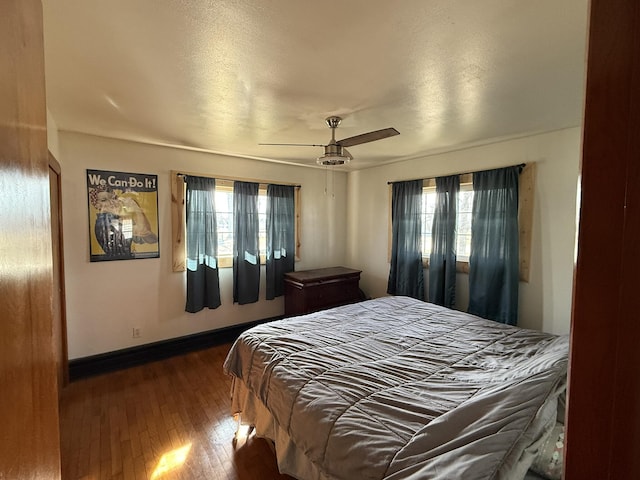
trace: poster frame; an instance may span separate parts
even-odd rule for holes
[[[87,169],[86,173],[89,234],[89,256],[91,262],[156,258],[160,257],[158,201],[158,178],[156,174],[145,174],[105,170]]]

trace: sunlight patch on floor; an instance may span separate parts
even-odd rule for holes
[[[166,453],[161,457],[157,465],[150,478],[150,480],[156,480],[166,473],[181,466],[186,460],[193,444],[189,443],[184,446]]]

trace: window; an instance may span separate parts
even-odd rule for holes
[[[460,261],[464,261],[468,262],[470,254],[471,242],[471,231],[472,211],[474,194],[473,189],[471,184],[462,184],[458,195],[457,216],[457,257]]]
[[[218,243],[218,257],[227,257],[231,258],[233,254],[233,191],[232,187],[218,185],[218,181],[216,184],[215,198],[216,216]]]
[[[473,200],[473,191],[472,182],[461,183],[458,196],[457,213],[457,258],[458,262],[468,262],[470,254],[471,238],[471,224]],[[423,192],[423,211],[422,234],[422,252],[425,263],[428,263],[428,259],[430,255],[432,246],[432,240],[431,235],[436,202],[436,187],[426,183]]]
[[[233,263],[233,180],[216,178],[216,194],[215,195],[218,242],[218,264],[220,268],[232,267]],[[173,254],[173,272],[185,271],[185,218],[184,214],[185,202],[185,188],[183,180],[176,171],[171,171],[172,193],[172,232]],[[264,253],[266,249],[266,226],[267,182],[260,182],[258,203],[259,215],[259,247],[261,254],[261,263],[265,262]],[[295,188],[295,226],[296,250],[295,254],[296,260],[300,259],[301,236],[300,231],[300,188]]]
[[[221,268],[232,267],[233,263],[233,229],[234,225],[233,220],[233,182],[219,179],[216,183],[215,199],[218,240],[218,263]],[[258,199],[259,231],[258,236],[261,264],[265,263],[266,241],[266,217],[267,193],[266,184],[261,184],[259,188]]]
[[[520,280],[529,282],[532,234],[536,163],[528,163],[520,174],[519,197],[519,220]],[[468,272],[468,261],[470,253],[471,227],[471,215],[473,199],[472,174],[463,174],[460,178],[460,187],[457,217],[457,268],[459,272]],[[423,254],[423,263],[427,268],[431,247],[431,230],[435,208],[435,179],[428,179],[424,181],[423,212],[423,236],[422,240]],[[389,190],[388,227],[388,259],[391,259],[392,226],[391,215],[391,184]]]
[[[432,228],[436,202],[436,191],[435,187],[423,187],[422,204],[422,256],[428,258],[432,248]]]

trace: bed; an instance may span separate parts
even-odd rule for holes
[[[311,314],[266,323],[247,330],[234,343],[224,363],[225,372],[232,376],[231,410],[255,428],[257,435],[273,441],[280,471],[302,480],[356,479],[522,479],[563,414],[560,408],[566,387],[568,337],[512,327],[406,297],[384,297]]]

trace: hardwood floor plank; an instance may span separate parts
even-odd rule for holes
[[[130,446],[131,450],[132,458],[136,459],[137,458],[143,456],[143,451],[140,437],[140,433],[138,430],[137,425],[135,425],[135,428],[130,428]]]
[[[136,480],[148,480],[149,476],[147,474],[145,466],[144,457],[140,456],[134,459],[134,471]]]
[[[113,434],[111,437],[110,447],[111,453],[110,463],[111,467],[111,475],[114,476],[122,473],[123,465],[123,458],[121,450],[121,442],[118,435]]]
[[[98,479],[147,480],[255,480],[281,480],[292,478],[278,473],[274,454],[266,442],[253,436],[233,445],[236,423],[230,414],[230,379],[222,372],[222,364],[231,344],[225,344],[204,350],[71,383],[63,392],[61,407],[61,428],[62,470],[64,480]]]
[[[99,476],[100,468],[100,443],[99,439],[95,440],[92,440],[90,445],[89,460],[89,474],[93,473],[96,477]]]
[[[136,480],[135,469],[134,461],[133,458],[125,458],[123,462],[123,480]]]

